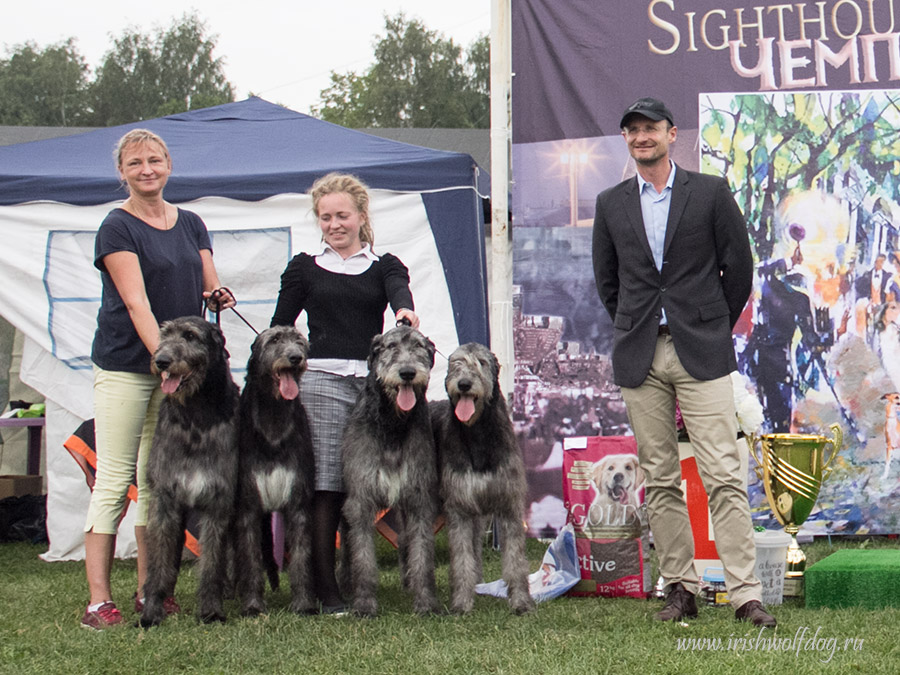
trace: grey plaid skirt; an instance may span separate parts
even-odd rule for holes
[[[301,398],[309,418],[315,459],[315,490],[320,491],[330,491],[343,492],[341,449],[341,439],[350,413],[360,391],[364,388],[365,378],[335,375],[330,373],[310,370],[305,373],[301,379]]]

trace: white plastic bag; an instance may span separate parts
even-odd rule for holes
[[[564,594],[581,580],[580,571],[577,559],[574,530],[570,522],[560,530],[556,538],[549,546],[544,556],[539,570],[529,575],[529,590],[533,599],[538,602],[554,598]],[[507,583],[502,579],[495,581],[476,585],[477,594],[507,597]]]

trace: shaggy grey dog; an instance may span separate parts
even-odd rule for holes
[[[378,575],[373,539],[375,518],[380,509],[395,509],[401,523],[398,540],[404,585],[412,591],[414,612],[421,614],[437,611],[434,571],[434,522],[437,511],[438,478],[433,437],[425,394],[434,360],[435,349],[432,342],[412,328],[400,326],[373,338],[368,359],[369,372],[365,384],[348,421],[343,440],[343,474],[346,496],[343,512],[347,527],[343,580],[353,596],[352,608],[359,616],[374,616],[377,612],[376,594]],[[345,564],[349,557],[349,574]]]
[[[534,602],[529,593],[524,523],[526,486],[524,465],[515,437],[505,400],[500,390],[498,379],[499,367],[496,357],[484,346],[472,342],[458,347],[450,356],[445,384],[449,400],[432,402],[430,406],[441,475],[441,495],[447,521],[450,557],[451,612],[468,613],[473,607],[476,583],[481,579],[481,550],[486,517],[493,516],[500,533],[503,577],[507,584],[510,608],[519,615],[534,608]]]
[[[294,327],[280,326],[264,330],[253,342],[247,368],[246,382],[240,398],[239,429],[238,545],[236,551],[237,568],[241,571],[238,586],[244,615],[251,616],[267,612],[263,597],[264,581],[259,552],[265,543],[260,541],[260,519],[277,510],[284,515],[289,553],[288,569],[292,594],[290,610],[297,613],[312,613],[316,608],[310,568],[310,515],[314,486],[314,459],[308,418],[299,396],[299,380],[307,368],[308,342]],[[264,536],[271,538],[271,529]]]
[[[161,328],[159,345],[153,357],[152,369],[162,376],[162,389],[167,394],[162,403],[148,465],[148,481],[152,491],[147,529],[148,566],[141,626],[159,625],[165,617],[163,599],[173,593],[177,578],[187,512],[191,509],[198,517],[201,551],[197,600],[197,615],[201,622],[225,621],[222,597],[227,575],[226,543],[232,522],[238,465],[236,416],[239,393],[230,373],[224,337],[218,327],[199,317],[188,316],[165,322]]]

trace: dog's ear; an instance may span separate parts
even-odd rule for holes
[[[230,359],[230,355],[225,347],[225,339],[224,334],[218,325],[210,323],[209,337],[211,345],[216,350],[211,353],[217,353],[220,349],[226,359]]]
[[[294,329],[296,334],[296,338],[301,344],[303,349],[307,352],[309,351],[309,343],[308,338],[295,328]]]
[[[436,351],[436,347],[432,340],[425,338],[425,340],[430,359],[430,364],[432,368],[434,365],[435,355]]]
[[[246,379],[251,379],[252,375],[256,371],[263,340],[265,331],[263,331],[256,336],[251,346],[251,350],[247,365]]]
[[[368,368],[370,372],[374,370],[374,366],[378,356],[382,350],[383,340],[383,336],[380,334],[373,336],[370,346],[370,351],[367,360]]]
[[[490,351],[490,364],[493,383],[492,395],[495,400],[503,397],[500,387],[499,372],[500,374],[500,366],[499,361],[494,353]]]
[[[251,345],[251,353],[257,353],[261,350],[263,341],[267,339],[269,329],[264,329],[263,331],[256,335]]]

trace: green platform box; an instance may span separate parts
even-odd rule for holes
[[[871,550],[840,550],[811,566],[805,571],[805,599],[807,608],[836,608],[859,607],[869,609],[881,609],[887,607],[900,607],[900,549],[875,549]]]

